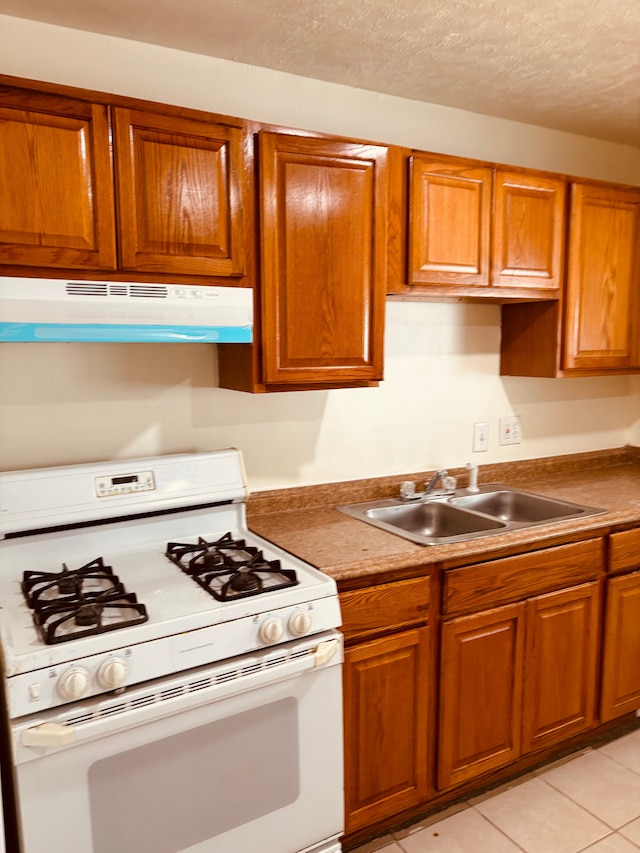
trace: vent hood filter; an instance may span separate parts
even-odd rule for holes
[[[253,292],[250,288],[91,281],[0,277],[0,341],[45,342],[179,342],[250,343],[252,339],[253,317]]]

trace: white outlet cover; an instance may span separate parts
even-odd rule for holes
[[[499,441],[500,445],[511,445],[521,443],[522,437],[520,419],[521,418],[517,415],[500,418],[500,434]]]

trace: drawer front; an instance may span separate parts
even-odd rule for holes
[[[535,552],[452,570],[446,572],[443,593],[443,613],[448,616],[483,610],[596,579],[604,568],[604,551],[602,539],[593,539],[588,541],[545,549]]]
[[[613,534],[610,537],[609,568],[610,572],[616,574],[636,569],[640,567],[640,528]]]
[[[343,621],[342,630],[347,639],[369,635],[384,630],[402,628],[428,621],[430,597],[430,577],[422,577],[391,583],[378,585],[358,590],[340,593],[340,601]]]

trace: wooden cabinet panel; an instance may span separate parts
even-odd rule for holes
[[[596,579],[603,570],[604,560],[604,549],[603,540],[599,538],[570,544],[447,571],[445,575],[443,598],[443,612],[447,615],[469,612],[527,598],[542,593]]]
[[[396,629],[408,627],[428,620],[430,597],[430,577],[421,577],[340,593],[340,603],[343,621],[342,631],[348,640],[361,637],[385,630],[391,626]]]
[[[438,768],[438,788],[443,790],[488,771],[508,764],[520,755],[523,652],[524,632],[524,604],[520,603],[477,614],[456,618],[442,625],[439,759]]]
[[[114,269],[116,265],[115,221],[107,107],[59,96],[0,87],[0,264],[86,269]]]
[[[533,173],[498,169],[495,175],[491,285],[555,290],[562,285],[566,216],[566,183],[564,179],[544,176]]]
[[[614,574],[635,569],[640,567],[640,529],[637,528],[612,534],[609,539],[609,571]]]
[[[452,158],[430,159],[413,156],[410,162],[409,284],[450,284],[484,286],[489,285],[489,263],[492,169],[475,165],[468,161],[458,161]]]
[[[344,672],[346,832],[351,832],[415,805],[426,799],[428,792],[428,771],[427,754],[429,717],[428,712],[428,628],[423,627],[363,643],[346,650]]]
[[[592,726],[595,721],[595,694],[598,657],[599,583],[595,582],[528,600],[526,604],[527,633],[526,648],[523,717],[523,753],[559,742]]]
[[[262,328],[264,381],[268,384],[313,384],[380,380],[382,376],[382,344],[386,282],[386,243],[388,206],[387,151],[385,147],[269,133],[260,134],[260,192],[262,260]]]
[[[602,699],[601,716],[603,721],[611,720],[626,713],[640,708],[640,571],[629,575],[609,579],[608,583],[602,676]]]
[[[583,370],[633,367],[638,365],[638,350],[637,346],[640,274],[640,190],[618,189],[608,186],[575,183],[572,188],[572,203],[568,277],[567,282],[564,367]]]
[[[241,275],[245,265],[244,227],[241,190],[242,168],[242,132],[240,128],[206,123],[173,116],[117,108],[113,110],[116,147],[116,164],[120,229],[120,264],[123,269],[219,276]]]

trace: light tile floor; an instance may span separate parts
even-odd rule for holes
[[[640,728],[600,747],[588,749],[515,780],[493,791],[458,804],[409,827],[383,836],[356,849],[353,853],[491,853],[635,853],[640,850]]]

